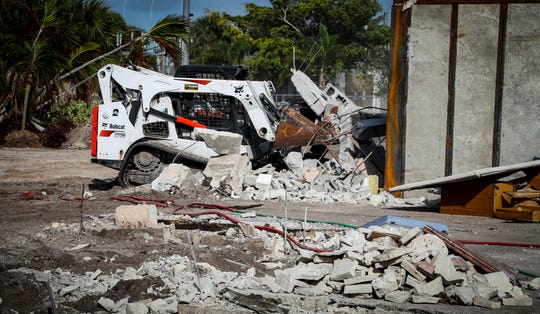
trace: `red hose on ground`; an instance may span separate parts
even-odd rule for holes
[[[230,221],[236,224],[242,224],[248,226],[252,226],[257,229],[271,232],[276,233],[282,236],[286,234],[281,230],[277,229],[273,227],[261,225],[251,225],[244,222],[238,220],[228,215],[218,211],[208,211],[200,213],[181,213],[187,216],[194,217],[202,215],[208,215],[212,214],[217,215]],[[298,247],[303,249],[319,253],[332,252],[331,250],[328,250],[316,248],[312,248],[304,245],[300,243],[296,240],[288,233],[286,236],[287,240],[292,243]],[[179,215],[178,211],[180,208],[173,211],[173,215]]]
[[[525,243],[505,242],[484,241],[464,240],[456,240],[459,242],[463,244],[467,244],[488,245],[509,246],[523,247],[540,248],[540,244],[529,244]]]

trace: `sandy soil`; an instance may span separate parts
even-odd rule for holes
[[[187,248],[164,244],[159,230],[121,230],[81,231],[76,227],[81,218],[81,201],[73,199],[82,194],[82,188],[92,193],[92,198],[83,203],[84,214],[96,216],[114,213],[114,209],[124,203],[110,199],[123,191],[115,181],[116,171],[91,163],[89,150],[59,149],[0,149],[0,273],[0,313],[12,308],[20,313],[34,312],[46,313],[47,288],[29,278],[10,272],[10,269],[25,267],[42,270],[60,268],[81,273],[94,270],[113,271],[118,268],[135,267],[142,262],[173,254],[189,254]],[[432,209],[420,208],[381,208],[344,204],[318,204],[290,203],[286,205],[288,217],[302,219],[307,207],[308,219],[362,225],[382,216],[392,215],[447,224],[452,238],[467,240],[539,243],[540,224],[520,223],[481,217],[443,215]],[[196,252],[202,262],[207,262],[224,271],[240,271],[247,266],[256,268],[261,275],[265,272],[255,261],[262,246],[255,240],[245,246],[224,251],[219,240],[210,240]],[[470,245],[474,251],[491,257],[514,268],[533,273],[540,273],[540,249],[504,246]],[[231,200],[202,189],[174,196],[175,203],[182,204],[195,201],[233,205],[245,205],[253,202]],[[160,284],[146,279],[116,287],[113,291],[109,291],[109,297],[119,298],[123,295],[129,295],[132,300],[148,298],[146,287]],[[435,306],[419,306],[424,312],[439,312],[454,313],[471,312],[482,313],[484,309],[440,304]],[[255,210],[259,213],[281,216],[285,215],[285,205],[281,202],[265,202]],[[80,311],[94,312],[99,310],[94,297],[80,300],[70,306]],[[535,297],[533,308],[511,308],[511,312],[528,313],[540,311],[540,300]],[[170,200],[170,194],[151,193],[143,196]],[[82,243],[90,243],[90,247],[75,251],[65,250]],[[91,262],[81,262],[84,256],[92,256]],[[510,309],[504,308],[489,312],[504,313]],[[74,228],[55,228],[57,223]],[[520,279],[532,279],[521,274]]]

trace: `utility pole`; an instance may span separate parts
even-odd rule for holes
[[[182,65],[187,65],[190,63],[189,58],[189,54],[186,42],[182,39],[180,39],[180,43],[182,50]],[[184,21],[188,23],[189,25],[190,17],[190,0],[183,0],[183,15]]]

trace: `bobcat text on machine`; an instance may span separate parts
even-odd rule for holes
[[[138,67],[125,67],[109,64],[99,69],[98,74],[103,103],[94,109],[92,121],[92,161],[120,170],[118,180],[122,186],[149,183],[157,177],[165,164],[181,159],[204,163],[218,154],[202,140],[196,137],[193,131],[197,128],[206,128],[239,134],[243,137],[241,149],[252,161],[264,161],[272,152],[272,144],[276,139],[276,134],[279,123],[279,114],[273,100],[274,87],[271,82],[230,79],[218,79],[179,77],[182,73],[178,71],[174,77]],[[236,70],[232,68],[226,69],[232,73]],[[242,68],[238,67],[235,72],[241,72]]]

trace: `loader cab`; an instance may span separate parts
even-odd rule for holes
[[[249,67],[243,66],[210,65],[182,65],[175,71],[174,77],[183,78],[213,79],[228,80],[247,80],[249,73]]]

